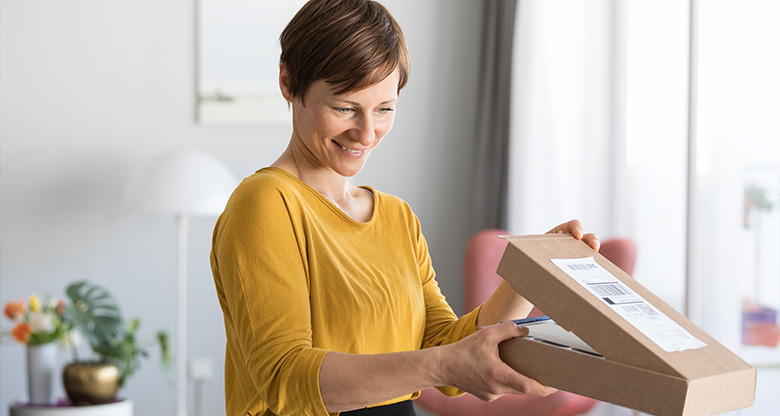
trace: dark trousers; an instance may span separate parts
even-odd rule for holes
[[[411,400],[405,401],[388,405],[368,408],[345,412],[340,413],[341,416],[417,416]]]

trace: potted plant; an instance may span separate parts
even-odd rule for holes
[[[126,323],[115,299],[105,288],[87,281],[79,281],[69,285],[65,291],[71,302],[66,309],[65,318],[72,330],[75,330],[84,337],[95,356],[87,360],[79,359],[75,345],[71,344],[73,362],[67,365],[63,371],[63,385],[72,402],[79,404],[96,404],[109,402],[115,400],[117,391],[124,386],[127,379],[139,369],[141,360],[149,355],[143,345],[157,340],[161,351],[161,364],[164,372],[168,372],[171,359],[168,334],[165,330],[158,331],[153,339],[140,341],[135,337],[141,323],[137,318]]]

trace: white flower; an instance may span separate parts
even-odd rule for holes
[[[53,332],[55,330],[53,318],[52,314],[48,313],[36,312],[30,312],[29,323],[31,328],[31,332],[34,333],[42,332],[49,333]]]

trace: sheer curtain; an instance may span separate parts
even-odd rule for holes
[[[611,35],[613,31],[611,0],[559,1],[531,1],[519,1],[514,44],[510,132],[508,205],[509,209],[508,227],[513,233],[524,234],[542,233],[558,224],[574,218],[580,219],[587,228],[603,235],[612,234],[617,225],[613,222],[610,184],[622,163],[622,156],[612,156],[613,122],[609,115],[613,105],[613,63]]]
[[[689,300],[690,319],[759,369],[759,377],[773,382],[759,383],[755,407],[734,413],[742,415],[774,414],[780,403],[775,387],[780,380],[780,347],[776,346],[780,320],[780,140],[780,26],[780,3],[775,0],[699,0],[694,27],[697,43],[691,62],[689,54],[690,3],[676,0],[639,1],[635,0],[522,0],[518,3],[514,43],[509,156],[509,231],[520,234],[541,233],[570,218],[578,218],[601,238],[623,234],[638,242],[638,258],[633,277],[681,312]],[[688,134],[689,120],[695,127],[692,170],[689,176]],[[689,63],[694,62],[693,83],[689,85]],[[689,195],[691,204],[690,229],[686,216]],[[693,280],[686,294],[686,274]],[[765,329],[752,333],[749,324]],[[689,98],[695,104],[689,114]]]
[[[514,234],[542,233],[554,225],[572,218],[579,218],[587,228],[604,239],[613,236],[632,237],[640,247],[634,277],[673,306],[682,309],[685,289],[685,235],[687,146],[688,4],[674,0],[660,0],[653,2],[598,0],[543,1],[527,0],[519,3],[514,47],[509,187],[509,227]]]

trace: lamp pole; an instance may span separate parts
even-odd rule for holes
[[[689,320],[698,325],[702,325],[701,279],[699,278],[698,249],[699,222],[698,217],[699,199],[698,162],[697,106],[698,66],[698,0],[689,0],[689,46],[688,89],[687,136],[688,145],[687,166],[686,236],[686,251],[685,262],[686,266],[685,281],[684,313]]]
[[[236,181],[229,169],[221,162],[205,152],[181,148],[158,155],[149,161],[142,167],[135,171],[129,180],[125,190],[124,203],[130,208],[145,212],[162,214],[175,215],[177,224],[177,250],[175,295],[175,347],[174,354],[175,416],[186,416],[187,370],[186,350],[187,346],[187,268],[188,224],[190,215],[218,215],[224,208],[226,202],[235,186]]]
[[[180,212],[177,216],[177,268],[176,291],[176,314],[175,318],[176,326],[176,331],[175,373],[176,395],[176,416],[187,416],[186,407],[186,334],[187,284],[186,280],[187,270],[187,243],[189,216]]]

